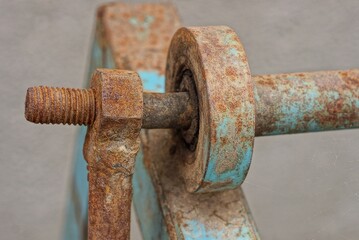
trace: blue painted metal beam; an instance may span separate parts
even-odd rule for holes
[[[327,71],[303,73],[278,74],[270,75],[254,76],[253,81],[255,85],[256,121],[256,136],[262,136],[306,132],[323,131],[340,129],[359,128],[359,70],[348,70],[346,71]]]

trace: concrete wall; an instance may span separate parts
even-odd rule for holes
[[[96,6],[104,1],[97,0],[58,1],[52,0],[0,0],[0,60],[1,86],[0,91],[1,121],[0,134],[1,138],[0,183],[0,239],[59,239],[62,228],[66,196],[68,189],[76,128],[68,126],[43,126],[27,123],[23,117],[26,87],[43,84],[54,86],[81,87],[84,81]],[[358,130],[343,131],[260,138],[256,139],[252,166],[244,187],[249,203],[263,239],[356,239],[359,234],[359,180],[357,172],[359,165]],[[318,70],[342,69],[359,67],[359,2],[355,0],[336,1],[332,0],[303,1],[267,0],[238,1],[232,0],[220,1],[208,0],[194,1],[175,1],[185,25],[229,25],[236,30],[246,48],[251,69],[253,74]],[[135,233],[132,238],[139,239],[139,234]]]

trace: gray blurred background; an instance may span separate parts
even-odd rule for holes
[[[0,94],[1,118],[0,213],[0,239],[60,239],[65,213],[65,202],[69,187],[73,161],[76,127],[64,126],[45,126],[30,124],[24,118],[24,98],[27,87],[42,84],[53,86],[82,87],[86,71],[96,6],[106,1],[86,0],[0,0],[0,65],[1,81]],[[359,165],[358,130],[256,138],[252,168],[243,186],[258,227],[263,239],[359,239]],[[359,0],[322,0],[318,1],[274,0],[229,0],[223,1],[207,0],[195,1],[174,1],[185,25],[229,25],[237,31],[246,49],[252,74],[359,68]],[[135,231],[132,239],[140,239],[139,233]]]

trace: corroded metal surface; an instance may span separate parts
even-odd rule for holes
[[[105,5],[98,10],[98,22],[102,40],[101,45],[109,50],[108,54],[107,59],[113,57],[114,64],[117,68],[134,70],[139,71],[155,70],[160,74],[164,74],[165,61],[170,40],[173,34],[180,26],[179,19],[175,8],[171,3],[153,4],[146,3],[142,4],[111,3]]]
[[[148,129],[161,128],[182,128],[186,129],[190,126],[193,116],[194,106],[192,106],[189,94],[185,92],[171,93],[149,93],[144,93],[143,99],[144,103],[143,123],[142,128]]]
[[[36,123],[41,123],[50,124],[48,123],[58,124],[62,123],[67,124],[89,125],[93,123],[95,116],[95,99],[93,89],[56,88],[52,87],[41,86],[39,87],[30,87],[27,91],[25,106],[25,116],[28,121]]]
[[[214,27],[184,28],[179,29],[172,39],[167,60],[166,79],[166,91],[176,91],[180,85],[184,72],[191,71],[197,90],[199,110],[199,126],[197,147],[193,150],[182,144],[177,144],[176,155],[181,156],[177,161],[182,161],[180,171],[186,182],[187,189],[192,192],[201,192],[231,189],[241,184],[247,173],[251,159],[253,147],[255,122],[254,121],[255,114],[253,86],[245,53],[239,39],[233,30],[225,26],[218,26]]]
[[[131,117],[129,112],[120,110],[127,104],[131,103],[130,109],[135,108],[140,101],[129,99],[125,102],[118,101],[121,94],[102,87],[107,85],[113,88],[119,78],[115,71],[99,70],[91,86],[96,89],[96,98],[105,100],[96,101],[96,105],[101,108],[96,114],[95,122],[89,129],[84,150],[88,164],[90,188],[89,211],[89,239],[124,239],[128,237],[131,188],[130,183],[133,162],[131,162],[138,149],[138,143],[137,134],[140,117],[135,114]],[[178,15],[171,4],[142,4],[135,6],[128,4],[115,3],[102,7],[98,14],[97,37],[93,47],[91,66],[92,71],[98,67],[118,67],[139,70],[147,90],[163,90],[165,58],[170,37],[179,25]],[[167,206],[160,203],[159,196],[163,199],[161,184],[154,188],[158,178],[156,171],[152,171],[152,163],[155,159],[147,158],[144,168],[136,170],[138,177],[143,177],[146,182],[134,181],[135,192],[149,193],[150,198],[145,200],[136,195],[135,203],[137,211],[144,207],[145,211],[138,211],[144,238],[156,237],[151,239],[166,239],[169,231],[173,238],[184,238],[189,239],[200,234],[211,236],[222,233],[215,229],[211,230],[212,225],[203,224],[199,220],[199,228],[189,228],[185,221],[183,226],[185,231],[173,229],[168,221],[175,222],[162,214],[171,215],[171,209],[162,210]],[[238,211],[239,215],[228,218],[228,224],[223,227],[229,231],[224,235],[217,235],[217,239],[234,234],[240,239],[255,236],[255,229],[241,192],[234,192],[233,198],[225,196],[221,198],[210,197],[197,199],[206,205],[210,214],[210,207],[214,207],[216,202],[228,199],[238,204],[226,203],[226,214]],[[183,183],[179,178],[173,178],[179,182],[185,198],[190,194],[185,191]],[[211,224],[222,227],[218,219],[212,216]],[[195,222],[201,216],[190,216],[185,219],[191,219]],[[141,152],[138,156],[138,163],[144,163]],[[111,84],[104,75],[114,74],[111,78]],[[126,80],[137,79],[137,77],[130,74]],[[122,96],[136,92],[127,90]],[[144,226],[146,212],[148,225]],[[172,208],[180,213],[181,207]],[[143,135],[151,136],[150,130]],[[154,187],[141,189],[144,185]],[[195,208],[200,207],[197,200],[193,200],[197,202]],[[158,151],[157,146],[150,151]],[[172,177],[177,173],[170,171]],[[170,148],[172,155],[175,148]],[[112,105],[111,109],[103,107]],[[128,89],[131,84],[126,82]],[[167,141],[164,137],[160,142]],[[159,213],[154,216],[152,211]],[[107,120],[100,122],[99,118]],[[153,230],[147,226],[154,226]],[[77,158],[82,161],[82,157]]]
[[[91,86],[94,90],[96,95],[96,115],[95,122],[88,129],[84,146],[84,155],[88,164],[89,200],[88,214],[89,218],[88,235],[88,239],[129,239],[130,229],[130,217],[132,193],[132,176],[134,171],[135,157],[139,149],[140,144],[140,140],[139,136],[142,122],[143,107],[142,90],[142,84],[140,79],[136,73],[128,71],[100,69],[95,72],[92,79]]]
[[[349,70],[345,71],[329,71],[305,73],[296,73],[254,76],[253,80],[255,84],[256,116],[256,136],[272,135],[302,132],[319,131],[359,127],[359,70]]]
[[[180,161],[171,149],[179,143],[172,137],[171,130],[145,130],[152,133],[140,135],[143,144],[144,162],[151,163],[147,168],[152,173],[155,189],[158,194],[157,197],[160,204],[161,213],[163,216],[167,231],[159,230],[157,239],[185,239],[189,240],[200,239],[225,239],[252,240],[259,239],[258,234],[242,190],[239,188],[232,190],[210,193],[205,193],[197,194],[188,192],[184,183],[179,177],[176,177],[179,170],[175,161]],[[142,191],[146,192],[150,184],[140,176],[136,177],[139,182],[137,191]],[[155,211],[155,209],[147,209],[149,215]],[[140,216],[147,214],[140,212]]]
[[[94,123],[96,111],[95,102],[96,102],[94,89],[83,89],[61,88],[43,86],[38,87],[30,87],[27,91],[25,106],[25,116],[28,121],[36,123],[49,124],[62,124],[85,125],[89,126]],[[143,107],[142,128],[148,129],[163,128],[170,128],[187,129],[191,124],[196,107],[187,92],[165,93],[157,93],[145,92],[143,95]]]
[[[145,93],[143,102],[140,80],[136,74],[128,71],[98,70],[94,76],[91,89],[87,90],[40,87],[28,89],[25,118],[36,123],[62,123],[90,125],[84,149],[88,164],[90,188],[89,201],[89,239],[129,239],[130,208],[132,191],[131,180],[134,169],[134,159],[139,148],[139,133],[142,122],[144,128],[185,128],[180,131],[145,131],[142,137],[144,156],[141,152],[137,159],[137,176],[134,181],[137,211],[140,218],[142,231],[152,238],[190,239],[197,238],[224,239],[257,239],[258,235],[241,189],[217,193],[191,194],[186,191],[208,192],[233,188],[242,183],[248,170],[252,153],[254,132],[254,104],[256,108],[255,136],[359,127],[358,81],[359,70],[255,76],[251,79],[255,82],[254,101],[252,84],[244,50],[234,32],[226,27],[206,27],[202,28],[182,28],[175,36],[170,49],[167,73],[167,91],[184,91],[188,93],[169,93],[163,94]],[[103,55],[96,65],[112,66],[124,64],[122,55],[111,56],[115,47],[100,37]],[[142,73],[145,79],[149,76],[157,81],[146,83],[155,85],[148,90],[160,90],[163,70],[151,65],[154,74],[140,64],[138,68],[148,71]],[[116,34],[103,35],[104,26],[98,28],[98,34],[107,38],[116,38]],[[179,171],[185,178],[186,184],[176,175]],[[161,45],[159,51],[152,51],[160,56],[165,45]],[[106,10],[102,7],[99,16],[104,18]],[[147,198],[150,203],[143,208],[143,200]],[[153,222],[151,218],[155,212],[156,217]]]

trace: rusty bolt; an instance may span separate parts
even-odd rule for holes
[[[96,104],[95,89],[88,89],[59,88],[43,86],[38,87],[30,87],[27,91],[25,106],[25,116],[27,120],[34,123],[55,124],[92,125],[95,119],[96,111]],[[191,124],[192,116],[195,108],[192,106],[193,101],[190,101],[189,96],[186,92],[181,92],[177,93],[143,93],[144,105],[144,114],[142,127],[147,129],[158,128],[187,128]]]
[[[30,87],[27,91],[25,107],[25,116],[27,120],[35,123],[39,123],[50,124],[48,123],[56,124],[91,125],[95,118],[95,100],[94,91],[90,89],[57,88],[53,87],[40,86],[38,87]]]

